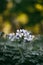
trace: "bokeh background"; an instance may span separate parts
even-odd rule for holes
[[[7,34],[14,32],[16,32],[17,29],[22,29],[22,28],[33,32],[33,34],[43,34],[43,0],[0,0],[0,33],[2,31],[6,33]]]

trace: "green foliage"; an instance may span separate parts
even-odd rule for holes
[[[7,1],[7,0],[0,0],[0,13],[4,13],[2,12],[6,9]]]
[[[25,65],[23,64],[28,65],[43,65],[43,36],[36,36],[36,37],[33,41],[27,42],[20,41],[22,42],[20,43],[16,40],[12,42],[8,39],[1,39],[0,44],[0,64],[3,65]],[[3,40],[3,41],[2,42],[2,40]]]

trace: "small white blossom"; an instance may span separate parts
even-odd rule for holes
[[[16,39],[18,39],[20,38],[16,36]]]
[[[23,29],[23,33],[25,34],[26,32],[27,31]]]
[[[22,36],[20,33],[19,37],[21,38]]]
[[[19,36],[19,33],[16,33],[16,36]]]
[[[18,33],[21,31],[17,30],[17,34]]]
[[[34,38],[34,36],[32,35],[30,35],[28,41],[32,41]]]
[[[25,36],[24,39],[24,40],[31,41],[33,40],[35,36],[31,35],[27,35],[29,36]]]
[[[8,33],[8,38],[10,39],[16,34],[14,33],[10,33],[9,35]]]
[[[12,33],[8,34],[8,38],[12,41],[14,41],[16,39],[21,40],[19,39],[23,37],[23,40],[32,41],[35,36],[30,34],[32,32],[22,29],[18,30],[17,29],[16,34],[14,33]]]
[[[21,36],[23,36],[23,33],[21,33]]]
[[[23,31],[21,28],[20,30],[21,34]]]
[[[16,33],[16,39],[19,39],[19,33]]]
[[[30,38],[26,40],[31,41],[34,39]]]

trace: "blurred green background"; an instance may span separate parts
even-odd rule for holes
[[[7,34],[14,32],[16,32],[16,30],[21,28],[32,31],[34,35],[35,34],[43,34],[43,0],[0,0],[0,31],[2,31],[6,33]]]

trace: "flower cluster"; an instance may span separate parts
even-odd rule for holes
[[[23,29],[19,29],[21,30],[17,30],[16,33],[11,33],[7,35],[10,41],[14,41],[15,39],[19,40],[19,39],[23,38],[23,40],[28,41],[32,41],[33,40],[35,36],[30,34],[32,33],[31,32]]]

